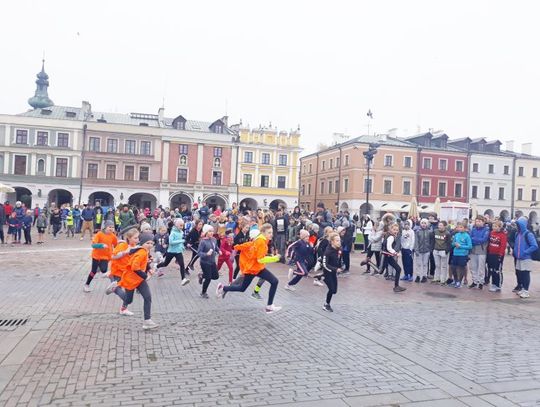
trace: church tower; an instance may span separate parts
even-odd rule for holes
[[[53,101],[48,97],[49,76],[45,73],[44,68],[44,60],[42,60],[42,67],[41,71],[37,74],[36,87],[35,95],[28,100],[28,102],[33,109],[45,108],[54,105]]]

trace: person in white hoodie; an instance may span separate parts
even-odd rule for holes
[[[400,279],[403,281],[412,281],[413,279],[414,264],[413,257],[413,252],[415,244],[415,233],[412,229],[412,222],[410,219],[403,222],[403,228],[401,232],[401,247],[402,261],[404,272],[404,276]]]
[[[369,243],[367,257],[367,268],[366,273],[370,272],[370,262],[373,255],[375,255],[376,263],[377,267],[381,267],[381,254],[383,238],[383,224],[381,223],[375,222],[373,231],[369,234]],[[369,274],[374,275],[380,271],[374,270]]]

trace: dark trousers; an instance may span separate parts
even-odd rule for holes
[[[433,253],[433,252],[430,253],[429,262],[429,275],[434,275],[436,267],[435,260]]]
[[[344,270],[348,271],[350,268],[350,251],[343,251],[342,254],[342,259],[344,266]]]
[[[147,320],[151,319],[151,305],[152,301],[150,289],[148,283],[144,281],[135,289],[140,293],[143,298],[144,302],[143,308],[144,312],[144,319]],[[118,286],[115,292],[119,297],[123,299],[123,307],[127,308],[133,301],[133,298],[135,290],[125,290]]]
[[[3,244],[5,242],[4,229],[4,225],[2,224],[0,224],[0,240]]]
[[[235,267],[233,277],[233,279],[236,279],[240,270],[240,265],[239,260],[240,256],[238,253],[235,257]]]
[[[380,251],[373,251],[370,249],[368,249],[368,251],[367,255],[368,259],[371,259],[373,255],[375,255],[376,263],[378,267],[380,267],[381,253]],[[370,263],[368,262],[367,267],[368,272],[370,269]]]
[[[285,261],[286,240],[286,234],[284,233],[277,233],[273,236],[275,237],[275,241],[274,243],[276,248],[278,252],[281,256],[280,262],[284,263]]]
[[[499,255],[494,254],[487,254],[487,265],[491,279],[493,285],[500,288],[501,286],[502,262]]]
[[[413,257],[412,250],[408,249],[403,249],[401,250],[402,256],[402,260],[404,272],[405,277],[406,276],[411,276],[412,278],[414,268],[413,267]]]
[[[389,265],[390,266],[395,270],[395,279],[394,277],[395,283],[395,287],[399,286],[399,280],[401,272],[401,268],[397,262],[395,256],[389,256],[385,255],[384,258],[383,264],[383,269],[387,269]]]
[[[366,252],[368,251],[369,239],[369,235],[367,234],[363,234],[364,238],[364,242],[363,246],[364,252]]]
[[[31,228],[30,226],[24,229],[24,234],[25,242],[26,244],[30,244],[32,243],[31,236]]]
[[[527,291],[529,290],[530,280],[530,271],[522,270],[516,270],[517,281],[517,285],[522,288],[522,289]]]
[[[156,268],[167,267],[171,261],[172,259],[176,259],[180,267],[180,271],[181,277],[183,280],[185,277],[185,270],[184,261],[182,253],[171,253],[167,252],[163,261],[156,266]]]
[[[290,286],[296,285],[303,277],[307,276],[308,272],[308,270],[307,265],[303,262],[298,262],[297,260],[296,264],[297,268],[297,272],[302,274],[296,274],[291,280],[288,284]]]
[[[108,268],[108,261],[106,260],[102,260],[92,259],[91,271],[89,274],[87,278],[86,285],[89,285],[93,279],[98,270],[102,272],[102,273],[106,273]]]
[[[248,274],[244,275],[242,282],[238,285],[225,286],[224,289],[225,292],[244,292],[249,286],[255,277],[259,277],[259,278],[269,282],[271,286],[269,291],[269,295],[267,304],[272,306],[275,295],[279,281],[271,272],[266,269],[264,269],[257,274],[258,275]]]
[[[333,295],[337,293],[338,281],[337,277],[337,273],[333,272],[329,272],[325,270],[324,273],[324,281],[328,288],[328,290],[326,298],[326,304],[330,304]]]
[[[55,238],[60,230],[61,226],[62,225],[55,224],[53,226],[52,224],[53,230],[53,235]]]
[[[190,261],[187,266],[189,268],[193,270],[195,262],[199,259],[198,252],[198,247],[191,246],[192,254],[192,256]]]

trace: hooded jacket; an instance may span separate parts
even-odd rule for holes
[[[488,254],[492,254],[500,256],[500,257],[504,257],[506,249],[507,243],[507,236],[505,232],[501,231],[497,232],[493,231],[490,234],[489,239]]]
[[[427,253],[432,251],[434,246],[434,237],[433,233],[429,227],[425,229],[420,229],[416,231],[415,238],[415,245],[414,247],[415,253],[421,254],[422,253]]]
[[[183,231],[179,229],[175,226],[172,227],[169,237],[167,252],[172,253],[184,253],[184,235]]]
[[[515,258],[519,260],[526,260],[531,259],[531,254],[538,249],[538,245],[534,234],[527,229],[528,223],[527,218],[522,217],[517,220],[518,232],[515,238],[515,241],[513,253]]]
[[[467,256],[472,248],[472,241],[469,233],[465,232],[457,232],[453,237],[452,244],[453,248],[453,256]],[[457,242],[460,246],[459,248],[455,246]]]
[[[473,246],[472,254],[478,254],[483,255],[487,254],[487,248],[489,240],[489,236],[490,232],[488,226],[480,227],[473,226],[470,232],[472,242]]]

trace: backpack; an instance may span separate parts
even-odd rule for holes
[[[536,240],[537,245],[537,249],[532,253],[531,254],[531,259],[534,261],[540,261],[540,238],[535,236],[531,231],[527,231],[527,236],[530,235]]]

